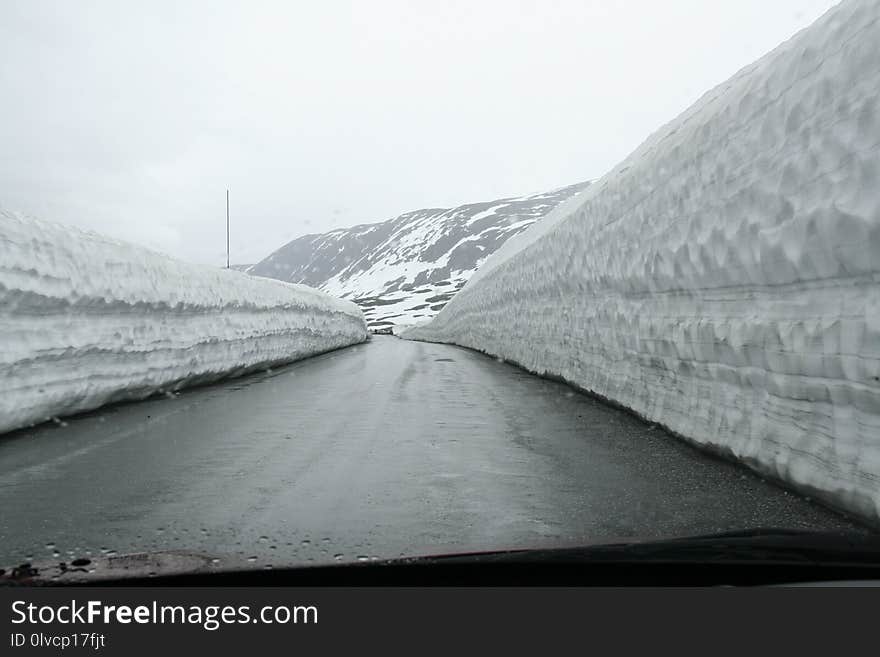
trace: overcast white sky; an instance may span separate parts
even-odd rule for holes
[[[225,188],[232,190],[232,262],[255,262],[297,235],[390,218],[405,211],[536,192],[601,176],[659,126],[673,118],[706,91],[803,28],[836,3],[830,0],[506,0],[213,2],[0,0],[0,206],[110,234],[196,262],[225,264]]]

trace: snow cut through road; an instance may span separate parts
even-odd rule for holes
[[[760,526],[824,529],[853,528],[849,521],[759,479],[742,468],[708,457],[632,416],[512,366],[462,348],[377,337],[370,342],[311,358],[274,371],[184,392],[179,397],[119,405],[70,420],[67,426],[46,425],[0,438],[0,489],[3,501],[0,529],[0,564],[67,559],[92,551],[189,550],[220,557],[220,565],[281,565],[498,548],[565,545],[698,534]]]

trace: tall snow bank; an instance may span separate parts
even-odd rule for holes
[[[367,339],[364,317],[356,305],[307,287],[251,277],[234,271],[191,265],[129,244],[0,210],[0,432],[126,399],[134,399],[300,359]]]
[[[539,223],[493,257],[431,323],[405,332],[408,338],[455,343],[508,359],[534,372],[555,375],[617,402],[699,444],[720,450],[784,481],[875,521],[880,520],[880,4],[873,0],[845,1],[808,29],[712,91],[654,135],[619,166],[572,201],[548,226]]]

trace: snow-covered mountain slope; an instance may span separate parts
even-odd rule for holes
[[[367,340],[365,319],[356,305],[307,287],[256,278],[230,270],[188,264],[133,245],[0,210],[0,433],[56,417],[93,409],[110,402],[144,397],[284,363]]]
[[[247,273],[313,286],[339,297],[354,300],[361,306],[370,325],[376,327],[425,321],[439,311],[487,257],[512,236],[522,231],[566,200],[582,191],[590,183],[580,183],[541,194],[465,205],[450,209],[424,209],[406,213],[388,221],[302,237],[292,241],[249,269]]]
[[[622,405],[696,443],[723,452],[815,496],[880,523],[880,4],[874,0],[847,0],[798,35],[701,98],[695,105],[653,135],[630,157],[561,210],[505,245],[429,324],[403,332],[406,337],[459,344],[513,361],[532,371],[558,376]]]

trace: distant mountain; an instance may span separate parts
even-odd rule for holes
[[[509,238],[525,229],[561,203],[586,188],[590,183],[584,182],[536,195],[469,204],[450,209],[425,209],[408,212],[388,221],[304,236],[290,242],[247,270],[249,274],[309,285],[360,304],[371,328],[420,322],[433,317],[464,284],[483,261]]]

